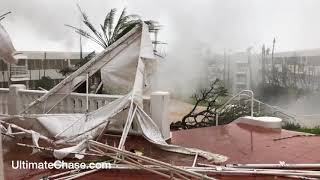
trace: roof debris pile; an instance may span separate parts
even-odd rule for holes
[[[47,151],[51,152],[56,159],[73,158],[81,159],[87,156],[97,155],[95,157],[108,156],[114,160],[115,166],[117,166],[117,162],[123,162],[159,174],[159,170],[155,170],[145,167],[138,162],[134,161],[124,161],[121,157],[126,156],[129,160],[135,158],[174,172],[178,175],[200,179],[213,179],[204,175],[143,156],[137,156],[125,150],[124,146],[129,132],[133,124],[137,127],[138,132],[142,134],[149,142],[164,150],[184,154],[200,156],[215,163],[220,163],[225,162],[228,158],[222,155],[209,152],[194,148],[187,148],[175,145],[169,144],[165,141],[158,127],[155,123],[143,109],[143,95],[148,92],[149,88],[148,80],[153,62],[156,63],[156,58],[154,57],[152,43],[149,34],[147,25],[143,23],[137,26],[117,41],[66,78],[38,99],[28,105],[20,115],[11,116],[1,120],[2,129],[4,134],[9,138],[17,139],[16,137],[26,136],[32,138],[32,144],[19,143],[18,145],[33,148],[34,152]],[[104,85],[116,88],[126,88],[129,92],[125,95],[94,111],[81,114],[51,114],[59,103],[81,84],[87,82],[88,78],[98,71],[101,71],[101,78]],[[115,126],[120,120],[123,124],[122,134],[117,148],[97,141],[103,133],[110,128]],[[128,116],[122,119],[117,116],[120,112],[125,112]],[[105,150],[112,151],[113,155],[109,155]],[[47,144],[43,147],[38,144]],[[170,175],[162,175],[166,177],[170,177]]]

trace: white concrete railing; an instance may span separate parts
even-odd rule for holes
[[[86,103],[86,99],[87,95],[82,93],[71,93],[70,95],[65,98],[59,103],[55,106],[53,110],[48,113],[81,113],[86,112],[87,107]],[[88,95],[89,99],[88,103],[89,105],[89,112],[93,111],[123,96],[119,95],[104,95],[94,94],[90,94]],[[29,104],[40,97],[44,94],[45,94],[45,91],[35,90],[19,90],[19,97],[21,101],[22,107],[24,110],[27,106]],[[31,114],[35,112],[33,112],[29,110],[27,112]]]
[[[14,115],[18,114],[27,107],[28,103],[29,104],[43,95],[47,91],[33,90],[26,90],[26,86],[19,84],[14,84],[7,88],[0,88],[0,115]],[[144,97],[143,100],[144,111],[149,115],[158,126],[162,134],[165,139],[171,139],[170,127],[170,123],[168,120],[169,93],[165,92],[155,92],[151,94],[151,98],[147,97]],[[72,93],[56,105],[57,106],[49,113],[85,113],[87,110],[87,94],[77,93]],[[89,112],[97,109],[123,96],[121,95],[110,95],[92,94],[88,95]],[[117,115],[117,118],[124,120],[126,119],[126,115],[122,113]],[[28,110],[29,115],[35,113],[29,110]],[[125,126],[123,124],[121,127]]]
[[[17,114],[27,107],[30,103],[42,96],[47,91],[35,90],[26,90],[24,85],[19,85],[11,85],[10,88],[0,88],[0,114],[8,115],[8,114],[12,115]],[[87,108],[86,99],[87,95],[82,93],[72,93],[64,99],[59,103],[57,105],[50,113],[82,113],[86,112]],[[89,112],[97,109],[123,96],[121,95],[112,95],[92,94],[88,95]],[[144,105],[146,113],[150,115],[150,98],[144,96]],[[28,114],[36,113],[28,110]]]

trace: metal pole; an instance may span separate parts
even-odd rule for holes
[[[226,79],[227,76],[226,75],[227,69],[226,71],[227,67],[226,52],[224,49],[224,63],[223,72],[224,70],[223,75],[223,80],[225,85],[227,88],[226,84],[227,85],[226,81],[227,77]]]
[[[254,97],[252,90],[251,93],[251,117],[253,117],[253,109],[254,103],[253,105],[254,101],[254,99],[253,95]]]
[[[192,166],[193,167],[197,166],[196,165],[197,160],[198,156],[198,153],[196,153]]]
[[[7,64],[8,70],[8,88],[11,84],[11,64]]]
[[[266,74],[265,65],[266,65],[265,62],[266,64],[265,59],[265,45],[263,45],[262,47],[261,60],[262,65],[261,63],[262,69],[262,83],[264,87],[265,79],[265,72]]]
[[[252,68],[251,55],[251,48],[252,47],[248,48],[248,53],[247,51],[248,55],[248,60],[249,70],[250,82],[249,86],[251,90],[253,86]]]
[[[86,76],[86,112],[89,112],[89,73],[87,73]]]
[[[47,57],[46,52],[44,52],[44,56],[43,65],[43,73],[44,71],[43,76],[46,77],[46,66],[48,66],[48,63],[46,59],[48,59],[46,57],[46,55]]]
[[[274,37],[273,41],[272,54],[272,58],[271,56],[272,60],[271,58],[272,68],[271,66],[272,70],[272,77],[273,79],[272,80],[274,84],[275,78],[275,74],[274,70],[275,70],[274,55],[275,43],[276,41]]]
[[[80,52],[80,58],[81,62],[83,58],[83,54],[82,41],[82,36],[79,32],[79,44],[80,48],[79,46],[80,50],[79,48]],[[82,28],[82,16],[80,13],[79,21],[80,19],[79,26],[81,30]],[[77,4],[77,6],[80,12],[82,12],[79,4]]]
[[[216,126],[218,126],[218,116],[220,115],[216,114],[215,119],[216,117]]]
[[[37,79],[40,80],[41,79],[41,75],[40,74],[41,70],[40,63],[39,62],[39,67],[38,71],[39,69],[38,74],[39,78]],[[41,63],[42,65],[42,60],[41,59]],[[44,66],[42,66],[42,67],[43,67]]]

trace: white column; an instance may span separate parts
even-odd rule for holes
[[[169,92],[157,91],[158,92],[153,92],[151,95],[150,104],[151,108],[151,117],[158,126],[165,140],[169,140],[171,137],[170,126],[169,117],[168,119],[169,111],[169,104],[170,96]]]
[[[26,86],[22,84],[13,84],[9,86],[8,106],[8,113],[11,115],[16,115],[20,113],[23,109],[23,104],[20,96],[19,95],[19,91],[21,90],[25,90],[26,88]]]

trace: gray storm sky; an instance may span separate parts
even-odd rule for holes
[[[13,12],[2,23],[9,33],[17,50],[47,50],[70,51],[78,51],[78,36],[70,29],[66,28],[64,24],[79,26],[79,14],[75,3],[80,5],[95,25],[99,25],[103,20],[107,12],[112,8],[122,9],[125,5],[128,9],[128,13],[139,14],[145,19],[151,19],[159,21],[164,27],[160,35],[161,40],[168,43],[167,50],[181,48],[192,49],[209,48],[216,52],[221,52],[225,49],[236,51],[242,51],[251,46],[258,52],[264,42],[270,47],[274,36],[277,40],[276,47],[277,51],[314,48],[319,48],[320,36],[320,1],[316,0],[187,0],[117,0],[67,0],[0,0],[0,14],[9,11]],[[102,50],[89,41],[85,41],[85,51]]]

